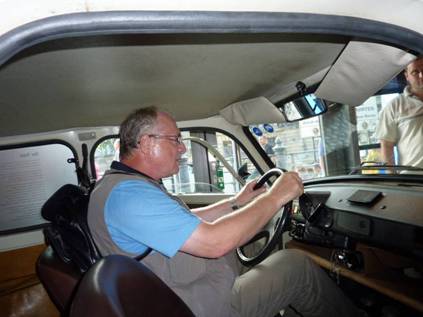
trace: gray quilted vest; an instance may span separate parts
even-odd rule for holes
[[[174,292],[180,296],[196,316],[236,316],[239,314],[231,308],[231,292],[237,274],[233,254],[217,259],[206,259],[179,252],[174,257],[169,258],[154,251],[141,260],[144,264],[165,282]],[[185,208],[190,210],[179,198],[169,194],[161,184],[141,175],[110,169],[97,184],[91,195],[88,210],[88,223],[95,242],[103,256],[111,254],[121,254],[133,257],[139,255],[125,252],[114,243],[107,229],[104,218],[104,207],[109,194],[115,185],[124,180],[139,180],[151,183]]]

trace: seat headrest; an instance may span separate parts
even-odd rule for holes
[[[54,222],[58,216],[62,217],[67,218],[76,211],[82,210],[86,212],[87,205],[88,201],[88,196],[83,189],[76,185],[70,184],[66,184],[60,188],[46,201],[42,207],[41,212],[42,217],[47,220]]]

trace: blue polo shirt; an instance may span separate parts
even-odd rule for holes
[[[200,224],[201,220],[154,185],[142,180],[127,180],[119,183],[113,188],[105,204],[105,222],[113,240],[122,250],[136,254],[140,254],[146,251],[148,247],[165,255],[171,258],[178,251],[196,228]]]

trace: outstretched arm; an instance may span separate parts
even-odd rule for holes
[[[394,146],[395,144],[396,143],[385,140],[380,140],[381,145],[381,149],[382,161],[388,165],[393,165],[395,164],[394,153]]]
[[[180,250],[198,257],[217,258],[244,244],[252,238],[274,215],[281,207],[291,200],[303,193],[303,188],[302,181],[296,172],[287,172],[280,176],[275,182],[270,189],[243,207],[241,209],[223,216],[212,222],[205,221],[199,224]]]
[[[241,207],[247,204],[259,195],[265,192],[267,188],[263,187],[255,190],[252,190],[256,183],[256,180],[254,180],[249,182],[242,188],[240,192],[230,199],[226,199],[205,207],[197,208],[190,210],[202,219],[211,222],[216,220],[227,214],[233,212],[232,205],[234,204],[239,207]]]

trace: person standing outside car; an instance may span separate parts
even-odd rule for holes
[[[274,164],[276,165],[276,159],[272,144],[271,145],[268,139],[265,135],[262,135],[259,139],[259,143],[269,157],[273,163]]]
[[[120,128],[120,162],[113,162],[111,168],[97,184],[90,197],[88,213],[88,223],[93,237],[103,256],[116,253],[135,257],[151,247],[152,252],[141,260],[147,266],[184,300],[196,316],[273,316],[290,304],[305,316],[355,316],[355,308],[323,271],[300,251],[288,250],[275,252],[257,266],[242,274],[235,260],[233,250],[249,241],[273,216],[283,205],[303,193],[303,185],[298,175],[293,172],[285,173],[276,180],[270,189],[261,188],[254,190],[255,181],[249,182],[231,199],[226,199],[206,207],[190,210],[181,200],[167,192],[161,183],[161,179],[178,173],[180,159],[186,150],[175,121],[168,113],[158,111],[154,106],[135,111],[126,118]]]
[[[269,142],[268,138],[264,135],[259,138],[259,142],[262,147],[269,156],[272,155],[276,154],[275,153],[272,146]]]
[[[423,56],[420,56],[408,65],[404,71],[404,74],[408,84],[405,88],[403,94],[392,100],[380,113],[378,125],[376,131],[376,135],[379,139],[381,144],[381,154],[383,162],[389,165],[395,165],[394,154],[394,146],[397,146],[399,157],[399,165],[404,165],[423,168]]]

